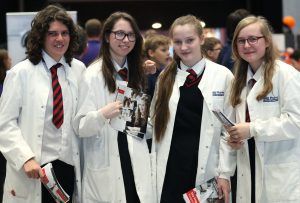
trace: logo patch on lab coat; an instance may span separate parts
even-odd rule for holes
[[[224,96],[224,92],[222,91],[213,91],[212,94],[212,96]]]
[[[277,102],[278,100],[278,96],[273,97],[271,96],[269,97],[265,97],[263,98],[263,102]]]

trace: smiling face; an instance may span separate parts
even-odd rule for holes
[[[125,61],[126,56],[131,52],[134,47],[136,41],[132,41],[134,42],[128,40],[128,35],[123,38],[125,39],[121,40],[116,39],[115,32],[120,31],[121,31],[127,34],[131,33],[135,34],[133,29],[130,23],[124,19],[123,20],[122,18],[117,21],[116,22],[111,31],[112,31],[109,35],[107,39],[109,43],[110,47],[110,52],[111,56],[119,65],[123,65]]]
[[[184,64],[190,67],[194,65],[202,59],[201,48],[202,43],[203,45],[204,39],[202,35],[199,36],[194,26],[190,24],[185,24],[183,25],[178,25],[174,27],[172,34],[173,47],[175,52],[180,58]]]
[[[266,49],[268,46],[268,44],[264,37],[262,37],[263,35],[261,32],[259,23],[254,23],[248,25],[242,29],[240,31],[237,37],[237,41],[241,40],[245,40],[246,41],[244,42],[246,43],[242,44],[237,43],[237,47],[238,53],[242,59],[243,59],[248,62],[253,69],[253,70],[257,70],[263,62],[266,51]],[[250,41],[245,39],[248,39],[254,37],[261,37],[263,38],[258,38],[256,42],[254,43],[250,43],[248,42]]]
[[[49,28],[47,33],[46,34],[45,38],[44,49],[47,53],[50,56],[57,61],[59,61],[64,55],[68,49],[70,41],[70,38],[69,31],[66,25],[58,21],[53,21],[53,22],[49,24]]]

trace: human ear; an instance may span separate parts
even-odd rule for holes
[[[147,52],[148,54],[151,58],[154,57],[154,51],[151,49],[150,48]]]

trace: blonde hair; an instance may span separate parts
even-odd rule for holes
[[[170,41],[169,37],[159,34],[154,34],[145,39],[143,47],[143,51],[145,56],[150,59],[151,58],[148,53],[149,50],[155,51],[160,46],[166,46],[170,45]]]
[[[230,102],[234,107],[242,102],[240,97],[242,90],[246,84],[247,74],[248,62],[241,58],[238,52],[237,42],[238,36],[241,30],[247,26],[252,24],[256,24],[258,25],[263,36],[268,46],[266,49],[264,57],[264,69],[263,74],[264,82],[263,87],[256,97],[257,101],[262,100],[268,93],[272,91],[273,88],[272,79],[275,69],[275,61],[278,57],[278,53],[277,48],[274,44],[272,38],[272,29],[267,20],[263,17],[259,16],[257,17],[253,16],[249,16],[240,21],[235,30],[232,43],[232,51],[234,63],[234,73],[235,77],[233,83],[230,95]]]

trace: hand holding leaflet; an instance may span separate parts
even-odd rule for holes
[[[212,202],[214,200],[218,199],[218,193],[217,182],[215,178],[213,178],[197,186],[183,195],[183,197],[186,203],[205,203],[208,199],[208,202]]]

